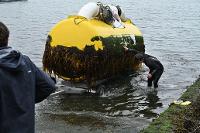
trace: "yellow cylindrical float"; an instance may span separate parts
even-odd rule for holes
[[[115,28],[111,25],[106,24],[102,21],[95,19],[90,19],[90,20],[80,16],[69,16],[68,18],[56,24],[52,29],[49,34],[47,39],[43,59],[43,64],[44,70],[50,73],[50,74],[54,73],[59,77],[65,80],[78,81],[87,81],[88,85],[92,85],[95,81],[110,78],[125,72],[133,72],[141,65],[134,59],[134,54],[126,53],[122,45],[127,45],[127,47],[135,49],[141,52],[145,52],[143,37],[139,29],[129,20],[123,23],[124,28]]]

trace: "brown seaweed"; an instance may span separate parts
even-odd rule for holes
[[[90,41],[102,41],[103,46],[103,50],[100,49],[96,51],[94,45],[86,44],[84,49],[82,51],[76,47],[66,47],[61,44],[56,46],[57,47],[52,47],[51,44],[52,37],[48,36],[43,57],[43,64],[44,70],[50,74],[54,74],[62,78],[74,81],[85,81],[89,84],[87,85],[92,87],[95,81],[100,80],[118,75],[124,72],[130,71],[134,71],[134,66],[138,66],[138,62],[134,60],[134,55],[125,52],[123,46],[125,43],[128,44],[128,47],[133,48],[139,51],[144,52],[144,48],[143,41],[142,37],[137,37],[138,42],[134,42],[129,36],[119,37],[112,36],[105,38],[98,36],[93,37]],[[133,44],[136,43],[136,45]]]

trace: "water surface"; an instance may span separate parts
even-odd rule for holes
[[[41,103],[36,105],[36,132],[46,133],[91,132],[132,132],[137,132],[142,128],[148,125],[150,121],[167,108],[172,101],[178,99],[188,85],[192,84],[198,77],[200,72],[200,51],[199,47],[200,37],[200,2],[197,0],[158,0],[144,0],[136,1],[128,0],[124,1],[106,0],[107,3],[119,4],[124,10],[127,16],[132,19],[135,24],[139,27],[143,34],[146,47],[146,53],[156,56],[164,64],[165,71],[160,80],[158,89],[146,88],[146,76],[148,69],[144,66],[138,74],[127,77],[122,77],[115,80],[106,85],[106,89],[110,89],[104,95],[99,97],[90,95],[70,95],[62,94],[48,99]],[[51,0],[27,0],[29,1],[0,3],[0,21],[5,22],[11,31],[10,42],[11,46],[27,55],[42,69],[42,56],[44,51],[45,41],[48,33],[53,26],[58,22],[64,19],[69,15],[74,14],[79,10],[82,5],[88,2],[88,0],[77,1]]]

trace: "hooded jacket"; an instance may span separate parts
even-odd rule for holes
[[[55,84],[52,79],[34,65],[34,64],[27,56],[23,55],[19,52],[14,50],[10,47],[0,47],[0,133],[34,133],[34,129],[35,125],[34,119],[35,103],[41,102],[43,100],[53,92],[55,91]]]

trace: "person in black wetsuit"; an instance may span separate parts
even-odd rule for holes
[[[151,87],[152,85],[152,81],[154,85],[154,88],[157,88],[158,86],[158,82],[164,70],[164,68],[160,61],[155,57],[147,54],[142,53],[134,49],[130,49],[125,46],[124,45],[125,51],[131,52],[135,54],[135,59],[136,59],[140,61],[146,65],[150,70],[147,77],[148,79],[148,86]]]

